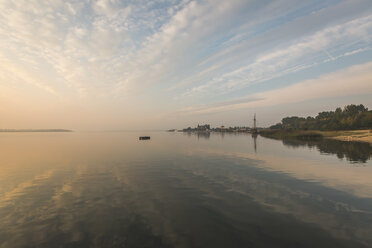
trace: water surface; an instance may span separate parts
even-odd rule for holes
[[[372,180],[371,145],[360,143],[349,143],[325,140],[321,141],[280,141],[251,136],[246,134],[193,134],[154,132],[141,133],[129,132],[77,133],[0,133],[0,247],[372,247]],[[138,141],[138,135],[151,135],[151,141]]]

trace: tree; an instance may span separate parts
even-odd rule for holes
[[[368,111],[368,108],[364,107],[362,104],[358,105],[351,104],[346,106],[342,109],[337,107],[335,111],[327,111],[319,112],[315,118],[310,116],[306,118],[294,116],[290,117],[286,117],[282,119],[281,123],[278,123],[270,127],[272,129],[289,129],[312,130],[316,129],[323,130],[334,130],[351,129],[372,128],[372,111]]]

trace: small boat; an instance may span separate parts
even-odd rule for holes
[[[140,135],[139,140],[150,140],[150,136],[141,136]]]

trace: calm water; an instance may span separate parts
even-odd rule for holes
[[[116,132],[109,133],[0,133],[0,247],[211,247],[372,247],[372,148],[368,144],[346,143],[335,141],[278,141],[242,134],[238,135],[220,134],[201,135],[159,132],[147,133]],[[138,135],[151,135],[151,141],[138,141]]]

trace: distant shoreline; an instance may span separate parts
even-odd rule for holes
[[[72,130],[62,129],[0,129],[0,132],[6,133],[7,132],[73,132]]]

